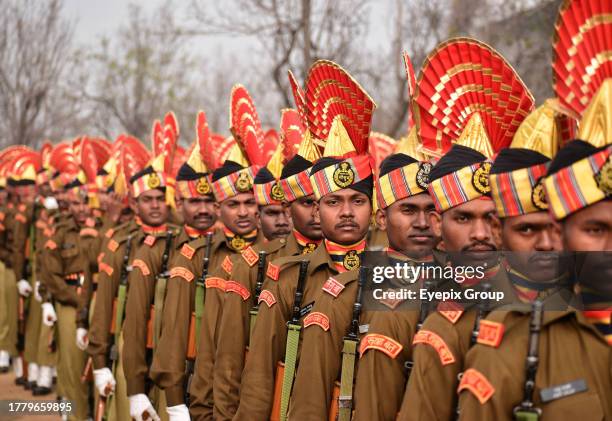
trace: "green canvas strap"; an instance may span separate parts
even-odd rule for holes
[[[350,421],[351,417],[353,389],[354,376],[355,360],[358,341],[357,340],[345,338],[343,342],[341,375],[340,384],[340,389],[338,411],[338,421]]]
[[[167,277],[161,275],[157,278],[155,286],[154,305],[154,334],[153,338],[154,350],[157,349],[158,342],[161,334],[161,327],[165,294],[166,293]]]
[[[249,336],[250,340],[252,340],[254,328],[258,313],[258,308],[252,308],[249,313],[250,313],[250,321]]]
[[[205,284],[201,281],[196,282],[195,305],[195,330],[196,348],[199,343],[200,328],[204,310]]]
[[[116,320],[114,336],[115,336],[115,344],[119,344],[119,338],[122,326],[125,309],[127,290],[127,285],[120,284],[118,290],[117,298],[116,315],[115,320]]]
[[[286,421],[287,417],[288,408],[295,372],[301,324],[288,323],[288,330],[285,357],[284,375],[283,379],[280,410],[280,421]]]
[[[538,421],[539,419],[539,415],[537,411],[529,411],[519,410],[514,413],[514,417],[515,421]]]

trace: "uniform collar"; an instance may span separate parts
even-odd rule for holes
[[[237,252],[240,252],[250,246],[258,240],[259,236],[258,230],[256,229],[245,235],[240,235],[234,233],[224,226],[223,228],[223,232],[225,236],[226,243],[229,248]]]
[[[210,233],[214,233],[214,228],[212,228],[212,227],[208,229],[202,230],[197,229],[185,224],[184,227],[184,231],[190,239],[195,239],[200,237],[204,237],[208,234]]]
[[[326,239],[324,241],[324,246],[337,271],[341,273],[350,270],[354,270],[360,268],[363,253],[366,248],[366,241],[365,238],[354,244],[348,245],[341,245]]]
[[[307,254],[311,253],[320,245],[322,241],[321,239],[317,240],[313,240],[301,234],[296,230],[294,228],[292,233],[297,245],[301,250],[302,254]]]

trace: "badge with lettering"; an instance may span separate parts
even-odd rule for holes
[[[546,403],[558,399],[573,395],[579,393],[584,392],[588,390],[585,379],[579,379],[570,382],[543,389],[540,390],[540,396],[543,403]]]
[[[489,193],[491,189],[489,183],[489,174],[492,166],[490,162],[483,162],[478,169],[474,171],[472,178],[472,183],[474,187],[477,191],[483,195]]]
[[[343,264],[344,268],[350,271],[356,269],[360,267],[360,258],[356,251],[354,250],[350,250],[345,256],[343,260]]]
[[[300,309],[300,318],[301,318],[308,314],[312,309],[314,305],[314,301],[306,305]]]
[[[352,184],[355,178],[355,174],[353,170],[348,162],[341,162],[338,168],[334,171],[333,176],[334,183],[341,188],[345,188]]]

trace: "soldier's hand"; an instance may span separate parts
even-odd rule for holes
[[[170,421],[190,421],[190,417],[188,407],[184,404],[168,407],[166,409]]]
[[[35,283],[34,293],[34,297],[38,302],[42,302],[42,298],[40,294],[40,288],[41,282],[37,280]]]
[[[106,367],[101,369],[93,370],[94,378],[94,382],[97,389],[100,395],[106,397],[115,390],[116,382],[110,369]]]
[[[32,287],[30,286],[29,282],[24,279],[22,279],[17,282],[17,286],[19,294],[24,297],[28,297],[32,291]]]
[[[79,349],[83,351],[85,351],[87,347],[89,342],[88,339],[88,333],[87,329],[78,327],[76,331],[76,344]]]
[[[53,326],[53,325],[57,320],[57,316],[54,308],[52,304],[47,302],[42,304],[42,316],[43,320],[41,321],[47,326]]]
[[[156,412],[147,396],[144,394],[137,394],[135,395],[129,396],[130,411],[130,415],[134,420],[139,421],[144,421],[149,420],[160,421],[160,418]]]

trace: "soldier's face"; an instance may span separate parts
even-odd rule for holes
[[[602,294],[604,300],[612,300],[612,200],[608,199],[597,203],[568,216],[562,223],[563,240],[567,250],[578,252],[592,252],[590,253],[577,253],[576,269],[579,283],[595,292]]]
[[[360,192],[347,188],[333,193],[327,194],[320,199],[318,209],[321,223],[321,227],[324,237],[336,243],[343,245],[349,245],[354,244],[362,240],[366,235],[368,230],[372,208],[371,202],[368,196]]]
[[[312,240],[320,240],[322,235],[321,226],[318,212],[315,212],[316,203],[313,195],[309,195],[295,200],[289,206],[292,221],[295,229],[301,234]]]
[[[394,249],[405,253],[414,257],[421,257],[430,254],[435,245],[439,242],[440,238],[434,234],[430,221],[430,213],[435,212],[435,207],[432,199],[428,194],[423,193],[397,201],[384,210],[377,210],[376,219],[378,225],[382,230],[386,230],[390,246]]]
[[[496,259],[496,251],[501,247],[501,229],[493,201],[485,199],[476,199],[454,207],[446,211],[440,216],[432,212],[431,216],[435,232],[440,234],[447,252],[461,252],[465,259],[474,263],[492,260]]]
[[[289,235],[293,226],[289,212],[283,205],[268,205],[259,207],[259,219],[263,234],[266,239],[270,241],[279,238],[284,238]]]
[[[227,199],[220,203],[219,210],[219,217],[225,226],[232,232],[239,235],[244,235],[249,233],[257,228],[258,218],[258,207],[253,193],[242,193]]]
[[[550,216],[547,212],[537,212],[529,214],[505,218],[502,222],[502,237],[504,249],[514,253],[507,253],[507,258],[512,267],[536,282],[549,282],[558,277],[563,269],[559,266],[561,262],[559,254],[563,249],[560,226]]]
[[[159,226],[166,222],[168,215],[168,207],[165,200],[165,192],[159,189],[153,189],[141,193],[136,200],[137,213],[145,224],[152,226]]]
[[[29,204],[33,203],[36,195],[36,189],[34,185],[29,185],[25,186],[22,186],[18,187],[19,191],[18,189],[19,201],[22,203]]]
[[[79,226],[85,225],[87,218],[91,216],[91,210],[88,205],[87,197],[79,194],[73,194],[68,196],[68,209],[75,221]]]
[[[205,230],[211,227],[216,222],[218,205],[210,194],[205,196],[201,196],[182,199],[181,202],[182,213],[185,224],[199,230]]]

